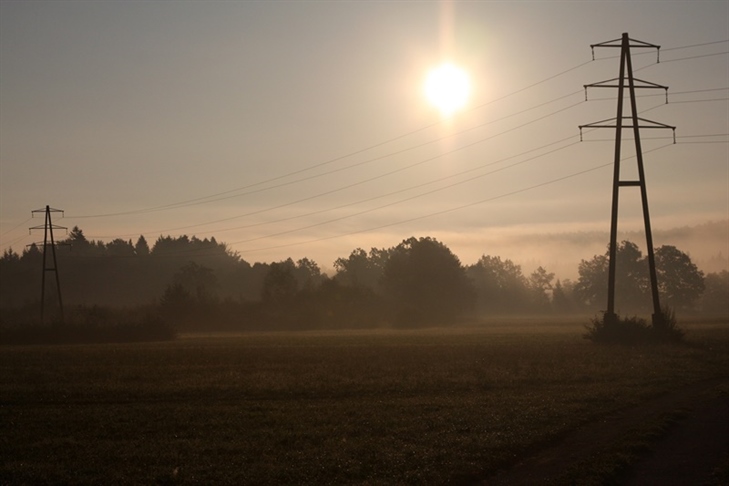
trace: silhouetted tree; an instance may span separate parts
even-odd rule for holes
[[[294,311],[298,317],[296,324],[299,329],[315,328],[324,329],[346,329],[379,327],[386,319],[383,298],[367,287],[342,285],[335,279],[325,281],[314,291],[300,293]]]
[[[32,267],[38,265],[38,266],[42,265],[43,253],[38,247],[39,246],[34,243],[24,249],[21,260],[24,264]]]
[[[106,251],[107,255],[112,256],[132,257],[135,256],[134,246],[132,245],[131,241],[126,241],[122,239],[114,239],[106,245]]]
[[[321,273],[319,266],[314,261],[307,258],[304,258],[297,261],[293,269],[294,275],[297,281],[297,289],[309,291],[316,289],[327,279],[326,275]]]
[[[1,257],[0,262],[4,262],[6,264],[14,264],[20,262],[20,255],[11,248],[9,248],[5,250],[4,249],[2,259]]]
[[[238,270],[235,278],[235,287],[238,293],[240,299],[250,301],[258,301],[262,299],[264,283],[267,274],[268,274],[270,265],[266,263],[255,262],[252,266],[244,262],[244,264],[238,266]]]
[[[200,303],[210,303],[215,299],[215,295],[217,288],[217,279],[213,270],[194,262],[190,262],[181,268],[174,276],[173,280],[174,284],[182,287],[189,295],[194,296],[195,300]]]
[[[136,255],[142,257],[150,255],[150,249],[148,244],[144,236],[140,235],[134,247]]]
[[[690,310],[698,300],[704,288],[703,274],[691,261],[688,255],[673,246],[664,245],[655,250],[657,281],[662,304],[680,310]],[[624,312],[646,311],[651,308],[647,257],[643,258],[641,252],[635,244],[629,241],[624,241],[619,244],[617,251],[616,276],[616,307]],[[582,303],[594,310],[605,304],[607,296],[608,274],[608,251],[604,255],[596,256],[590,261],[581,260],[578,270],[580,277],[575,286],[575,294]]]
[[[22,263],[20,255],[11,249],[4,250],[2,258],[0,258],[0,307],[13,307],[23,305],[26,295],[27,289],[23,288],[28,285],[30,280],[26,274],[31,268],[26,269],[26,265]]]
[[[701,309],[703,313],[713,315],[726,317],[729,316],[729,271],[725,270],[715,273],[708,273],[704,278],[705,289],[701,301]]]
[[[691,260],[687,254],[679,250],[674,246],[664,245],[655,250],[657,278],[661,300],[662,304],[677,310],[687,311],[693,309],[704,290],[704,275]]]
[[[557,280],[552,290],[552,306],[556,313],[570,313],[574,311],[575,307],[573,299],[573,286],[569,279],[566,279],[564,284],[559,280]]]
[[[515,264],[509,259],[503,260],[499,257],[483,255],[476,264],[467,267],[466,272],[476,289],[478,306],[481,312],[489,313],[524,312],[528,303],[528,281],[523,275],[520,266]]]
[[[291,303],[297,293],[298,285],[296,278],[294,274],[295,266],[291,258],[284,261],[270,264],[268,271],[264,279],[262,291],[262,299],[265,303],[278,305]]]
[[[616,307],[625,312],[633,312],[650,308],[650,302],[648,298],[648,267],[639,248],[633,243],[627,240],[618,244],[616,252],[616,280],[615,291]],[[607,299],[609,256],[609,250],[603,255],[597,255],[588,261],[582,260],[578,267],[579,278],[575,286],[575,293],[581,304],[593,310],[604,308]]]
[[[528,285],[531,295],[532,304],[535,310],[546,310],[550,304],[550,294],[553,288],[552,284],[555,274],[546,271],[543,267],[539,266],[530,276],[528,280]]]
[[[356,248],[347,259],[341,258],[337,259],[334,263],[334,267],[337,272],[335,279],[343,285],[359,287],[365,287],[376,291],[380,290],[380,284],[386,263],[389,258],[390,250],[371,248],[369,254],[361,248]]]
[[[175,321],[181,319],[185,320],[192,314],[195,303],[192,295],[181,283],[174,283],[167,286],[160,300],[160,304],[164,313],[167,317],[171,317]]]
[[[391,251],[385,267],[382,282],[386,295],[390,299],[398,313],[398,322],[403,325],[444,324],[467,311],[472,307],[474,296],[473,288],[459,260],[447,246],[432,238],[411,238],[405,240]]]
[[[91,244],[86,238],[82,230],[78,226],[74,226],[66,238],[65,242],[71,245],[74,252],[78,252],[80,254],[87,252]]]
[[[581,260],[578,266],[579,277],[575,285],[574,291],[577,298],[581,304],[590,309],[596,309],[604,306],[607,298],[608,280],[608,271],[609,261],[607,255],[596,255],[590,260]]]
[[[643,258],[642,253],[636,244],[626,240],[620,243],[617,252],[616,279],[616,302],[621,302],[621,308],[628,310],[644,310],[650,308],[650,301],[648,298],[649,281],[647,260]]]

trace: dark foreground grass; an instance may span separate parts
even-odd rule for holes
[[[0,343],[6,345],[61,344],[127,343],[174,340],[177,333],[172,325],[148,309],[135,309],[115,310],[94,306],[78,306],[71,309],[65,320],[57,320],[45,324],[29,318],[27,314],[18,311],[0,310]]]
[[[555,479],[555,484],[586,485],[599,485],[620,484],[621,475],[632,465],[649,452],[655,443],[667,435],[671,427],[688,415],[688,410],[677,409],[659,414],[645,421],[637,427],[629,429],[627,433],[613,443],[605,444],[600,452],[578,463],[566,465],[561,477]]]
[[[729,367],[729,331],[725,323],[688,329],[686,346],[600,347],[583,340],[581,323],[560,326],[511,323],[507,326],[453,330],[187,336],[170,343],[0,347],[0,483],[249,484],[429,484],[466,483],[489,475],[525,452],[557,438],[579,424],[686,383],[724,374]]]

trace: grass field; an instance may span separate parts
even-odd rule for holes
[[[422,484],[468,483],[509,465],[517,456],[551,441],[580,424],[690,382],[729,373],[729,323],[686,323],[688,346],[598,346],[582,338],[584,321],[563,323],[515,320],[476,327],[443,330],[219,335],[183,335],[177,341],[159,343],[58,346],[0,346],[0,484],[46,483],[229,484]]]

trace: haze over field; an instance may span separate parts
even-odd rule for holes
[[[577,262],[604,253],[609,222],[614,130],[585,131],[582,144],[577,126],[616,116],[616,90],[590,90],[586,102],[583,86],[618,76],[618,49],[596,49],[594,62],[589,45],[619,38],[624,31],[634,39],[661,45],[660,64],[654,52],[634,52],[633,63],[638,78],[669,86],[667,105],[663,91],[642,90],[638,103],[640,116],[677,127],[675,146],[668,130],[642,130],[650,206],[656,245],[674,245],[689,253],[705,272],[728,268],[729,240],[729,5],[726,1],[620,2],[38,2],[2,1],[0,13],[0,248],[20,250],[43,235],[27,231],[43,221],[29,219],[32,210],[49,205],[67,212],[55,224],[81,227],[90,240],[134,239],[143,234],[152,243],[159,235],[215,237],[252,262],[308,257],[326,269],[356,248],[391,247],[410,236],[431,236],[447,244],[464,263],[473,263],[483,254],[499,255],[531,268],[543,264],[562,278],[575,278]],[[446,60],[460,66],[470,77],[471,95],[463,109],[446,118],[426,100],[422,87],[429,70]],[[620,212],[621,234],[644,247],[638,191],[622,190]],[[625,137],[623,156],[634,155],[633,143]],[[627,178],[632,170],[632,158],[625,163]]]

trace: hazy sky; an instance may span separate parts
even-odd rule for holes
[[[631,38],[662,46],[659,64],[654,51],[634,51],[635,77],[670,87],[668,105],[662,90],[640,90],[639,116],[676,127],[677,145],[672,145],[671,130],[642,130],[651,214],[656,230],[729,219],[729,1],[293,1],[1,1],[0,11],[0,247],[18,250],[43,236],[26,228],[44,222],[30,219],[31,211],[48,205],[65,210],[65,218],[53,222],[70,228],[77,225],[92,239],[136,239],[141,233],[152,243],[161,235],[215,236],[251,262],[310,257],[326,268],[358,247],[392,247],[408,236],[434,236],[448,245],[465,263],[474,263],[482,253],[525,260],[516,247],[525,234],[608,230],[615,130],[587,131],[581,144],[578,126],[616,116],[616,89],[593,89],[586,102],[583,85],[618,77],[619,49],[596,49],[593,62],[589,45],[612,40],[628,32]],[[469,71],[474,90],[466,110],[445,121],[425,99],[421,86],[429,69],[448,59]],[[638,189],[622,189],[621,230],[641,228]],[[571,252],[574,261],[594,255],[593,247]],[[626,136],[623,156],[634,154],[633,142]],[[634,172],[634,158],[624,162],[626,179]],[[714,253],[728,250],[720,241]]]

